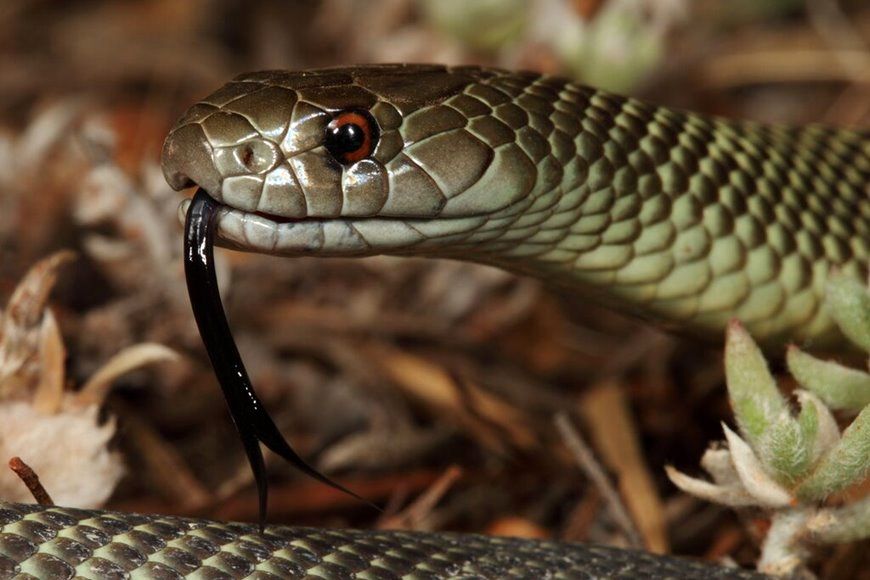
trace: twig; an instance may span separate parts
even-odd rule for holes
[[[859,51],[868,54],[870,47],[842,9],[837,0],[806,0],[807,17],[813,27],[831,48],[835,55],[847,50]],[[830,107],[826,116],[826,121],[836,120],[835,114],[847,122],[858,123],[870,110],[867,97],[867,91],[870,84],[870,67],[861,66],[852,59],[844,59],[840,57],[842,68],[850,74],[852,82],[841,93]],[[843,111],[849,114],[844,115]]]
[[[48,506],[53,506],[54,502],[40,482],[37,474],[20,457],[16,456],[9,460],[8,464],[11,470],[21,479],[33,496],[35,500],[39,505]]]
[[[631,547],[643,548],[643,541],[640,535],[622,502],[619,493],[611,483],[603,468],[596,459],[593,452],[573,426],[566,413],[558,413],[554,419],[554,423],[565,443],[573,454],[578,464],[598,490],[605,501],[612,518],[622,532]]]
[[[177,502],[182,510],[194,511],[212,503],[216,499],[205,485],[198,479],[180,453],[133,410],[117,403],[114,407],[121,412],[129,441],[141,458],[144,467],[142,477],[153,482],[155,488],[161,490],[161,494]]]
[[[867,52],[870,47],[845,13],[837,0],[806,0],[806,9],[809,22],[831,47],[841,49],[849,49]],[[868,74],[866,70],[855,68],[854,71],[858,77],[866,79]]]
[[[269,504],[270,518],[276,518],[312,514],[345,508],[355,508],[366,507],[359,500],[314,481],[300,481],[272,487]],[[419,469],[397,475],[393,474],[373,478],[357,479],[343,479],[349,487],[371,501],[377,501],[390,496],[400,486],[412,493],[420,492],[433,484],[441,474],[437,474],[430,470]],[[218,519],[240,521],[253,521],[256,517],[256,490],[245,490],[209,508],[209,516]],[[139,511],[143,511],[138,505],[130,504]]]
[[[561,540],[569,542],[579,542],[588,541],[590,530],[598,518],[601,509],[602,501],[601,495],[596,488],[593,488],[580,499],[572,509],[565,520],[561,535]]]
[[[410,528],[414,529],[418,528],[420,524],[432,511],[435,506],[463,474],[462,468],[452,465],[425,491],[413,502],[401,512],[387,518],[383,518],[377,527],[381,529]]]
[[[870,59],[865,51],[856,50],[780,49],[756,50],[722,55],[712,60],[701,69],[701,81],[705,88],[712,90],[723,90],[755,84],[793,83],[802,82],[841,82],[854,80],[854,70],[859,69],[866,70]]]
[[[623,385],[609,379],[596,386],[583,395],[579,410],[588,425],[592,441],[602,463],[613,472],[615,481],[624,505],[641,536],[647,549],[654,553],[667,553],[669,548],[663,507],[652,475],[648,469],[640,443],[637,423],[632,415]]]

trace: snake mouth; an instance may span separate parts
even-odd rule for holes
[[[317,255],[322,256],[363,256],[389,253],[402,254],[413,248],[415,252],[426,251],[426,247],[435,248],[441,246],[444,239],[460,237],[480,227],[486,220],[485,215],[456,218],[408,218],[375,216],[326,218],[322,217],[290,218],[262,212],[248,212],[221,203],[209,196],[217,206],[216,244],[238,250],[289,256]],[[179,208],[179,218],[183,222],[188,214],[192,199],[184,199]]]
[[[265,212],[252,212],[258,216],[279,224],[289,223],[301,221],[306,218],[293,218],[272,214]]]
[[[196,323],[244,447],[258,488],[261,532],[265,524],[267,501],[267,483],[265,466],[260,444],[263,444],[302,472],[330,486],[368,503],[364,498],[326,477],[300,457],[285,439],[259,399],[249,378],[226,318],[218,287],[213,251],[213,243],[220,224],[221,205],[200,188],[189,202],[185,223],[184,259],[186,282]]]

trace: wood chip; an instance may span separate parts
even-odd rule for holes
[[[459,385],[449,371],[426,359],[385,345],[365,345],[364,349],[369,358],[376,360],[390,379],[406,393],[430,409],[436,417],[450,419],[470,433],[486,447],[499,452],[505,452],[505,438],[515,447],[525,450],[532,450],[538,445],[535,433],[522,412],[496,396],[469,383]]]
[[[593,443],[604,462],[617,476],[622,497],[644,540],[646,548],[655,553],[666,553],[669,549],[663,506],[643,457],[638,438],[637,429],[628,405],[628,400],[621,385],[614,382],[606,382],[588,392],[582,399],[579,410],[591,432]]]
[[[464,471],[458,466],[452,465],[424,492],[413,502],[401,512],[389,517],[382,518],[377,527],[379,529],[412,529],[416,530],[425,529],[423,523],[441,499],[462,476]]]
[[[57,321],[51,310],[45,310],[42,325],[40,330],[39,359],[40,366],[39,381],[34,392],[33,401],[33,406],[39,411],[46,414],[56,414],[60,409],[63,401],[65,382],[65,370],[64,366],[66,351]]]
[[[119,377],[133,370],[152,363],[178,360],[178,353],[162,345],[151,343],[145,343],[129,347],[116,354],[95,373],[85,384],[76,396],[75,403],[84,406],[95,404],[100,405],[105,399],[113,382]]]

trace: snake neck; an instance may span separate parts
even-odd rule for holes
[[[518,140],[537,167],[536,181],[526,197],[482,221],[472,232],[457,234],[452,244],[441,243],[441,254],[491,264],[572,289],[577,293],[693,333],[719,337],[728,319],[739,317],[764,344],[777,345],[788,339],[823,346],[838,346],[843,339],[822,306],[826,278],[832,269],[866,280],[870,258],[870,141],[865,134],[817,127],[788,129],[699,117],[567,84],[549,106],[529,110],[530,123],[539,137]]]
[[[286,255],[367,255],[381,253],[444,256],[487,263],[528,274],[693,333],[720,335],[729,318],[739,317],[762,343],[810,339],[834,343],[840,338],[822,305],[826,280],[832,269],[865,280],[870,259],[870,138],[867,134],[816,127],[793,129],[707,118],[619,97],[556,78],[488,69],[387,66],[295,73],[273,71],[242,76],[192,108],[168,137],[163,154],[164,172],[176,188],[195,180],[229,208],[219,220],[218,235],[229,246]],[[378,144],[367,158],[346,167],[317,145],[336,106],[366,107],[378,125]]]

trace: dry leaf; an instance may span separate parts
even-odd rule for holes
[[[114,356],[104,365],[88,380],[75,397],[74,404],[85,406],[95,404],[102,404],[113,382],[123,374],[152,363],[178,360],[179,355],[169,348],[159,344],[151,343],[143,343],[126,348]]]

